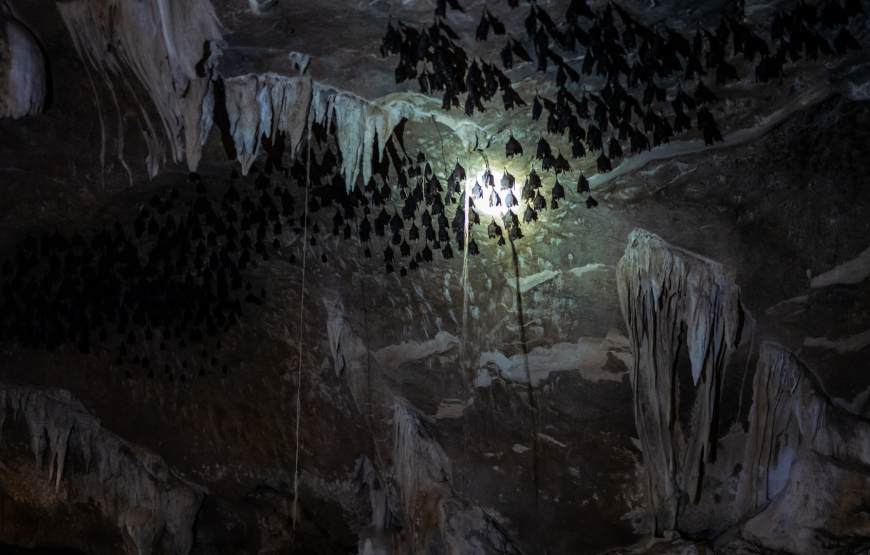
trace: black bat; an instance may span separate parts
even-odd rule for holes
[[[605,155],[602,150],[602,154],[596,160],[597,164],[597,168],[599,173],[605,173],[609,171],[612,171],[612,167],[610,159]]]
[[[500,52],[500,56],[502,60],[503,65],[506,70],[512,69],[513,65],[513,55],[511,49],[511,40],[509,37],[508,42],[505,46]]]
[[[537,221],[537,213],[530,203],[524,212],[523,217],[523,223],[528,223],[533,221]],[[511,231],[513,231],[513,227]]]
[[[592,21],[596,19],[594,12],[590,9],[585,0],[572,0],[566,12],[566,19],[570,22],[576,22],[577,18],[582,16]]]
[[[485,8],[484,13],[488,20],[493,32],[497,35],[503,35],[507,32],[503,23],[502,23],[494,16],[487,10]]]
[[[709,88],[704,85],[703,81],[699,80],[699,83],[695,91],[695,99],[698,103],[703,104],[713,104],[718,102],[718,98]]]
[[[534,5],[532,5],[530,9],[530,13],[524,21],[525,28],[527,32],[528,38],[534,38],[537,30],[537,19]]]
[[[477,28],[475,38],[478,41],[486,41],[490,28],[490,23],[487,17],[486,10],[482,14],[481,19]]]
[[[525,62],[532,62],[532,58],[525,49],[518,41],[511,39],[510,41],[512,53],[520,59]]]
[[[590,195],[586,200],[586,203],[587,209],[590,209],[598,206],[599,203]]]
[[[543,110],[543,106],[540,101],[537,93],[533,101],[532,117],[533,121],[538,121],[541,115]]]
[[[542,137],[538,140],[537,148],[536,159],[541,160],[548,158],[552,156],[550,144]]]
[[[534,207],[536,211],[547,210],[546,198],[541,194],[541,192],[539,188],[537,195],[534,199]]]
[[[515,139],[511,132],[509,140],[506,145],[506,157],[511,158],[516,155],[523,155],[523,148],[521,144]]]
[[[560,153],[553,165],[556,176],[563,172],[572,171],[569,162]]]

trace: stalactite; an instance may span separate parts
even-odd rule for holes
[[[210,0],[193,0],[185,2],[171,2],[166,0],[75,0],[71,2],[59,2],[57,6],[81,58],[106,76],[122,77],[125,71],[130,71],[147,91],[162,120],[166,140],[172,149],[172,157],[177,163],[182,161],[184,150],[182,127],[187,126],[202,128],[202,115],[197,119],[198,108],[184,106],[186,97],[192,92],[191,103],[201,94],[197,104],[203,107],[209,87],[202,84],[192,86],[193,81],[209,78],[197,76],[197,63],[208,66],[210,58],[204,51],[204,45],[213,43],[221,38],[220,26]],[[163,148],[157,137],[145,137],[151,149]],[[150,173],[162,153],[151,152]],[[191,130],[188,146],[195,143],[193,139],[200,134]],[[196,148],[193,159],[200,157]],[[186,121],[185,116],[194,121]]]
[[[0,21],[0,117],[19,118],[26,115],[33,115],[42,111],[46,96],[46,83],[45,62],[36,38],[22,23],[9,16],[1,16]]]
[[[203,499],[203,494],[178,477],[161,457],[124,441],[103,429],[97,419],[89,413],[67,391],[21,386],[0,382],[0,439],[8,410],[13,419],[23,418],[29,429],[38,472],[44,472],[43,463],[47,464],[48,479],[60,490],[68,455],[85,461],[85,476],[77,481],[77,487],[68,494],[83,502],[91,498],[97,501],[105,517],[119,525],[141,555],[148,555],[158,548],[167,553],[186,555],[190,552],[194,540],[193,525],[196,514]],[[72,447],[76,453],[68,452]]]
[[[634,396],[636,422],[642,445],[650,507],[657,533],[675,528],[679,498],[686,494],[690,502],[696,502],[702,464],[709,462],[716,437],[712,437],[720,379],[738,332],[740,295],[732,274],[718,263],[670,245],[651,233],[641,230],[631,232],[625,253],[619,263],[617,273],[620,302],[635,356],[631,374]],[[680,426],[675,422],[678,407],[676,366],[683,325],[694,385],[699,388],[692,408],[691,431],[684,438]]]

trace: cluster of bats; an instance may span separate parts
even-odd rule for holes
[[[500,246],[523,237],[521,225],[537,220],[540,210],[557,209],[566,192],[557,177],[572,169],[561,153],[555,157],[545,139],[539,140],[537,155],[543,173],[553,170],[557,176],[547,201],[540,174],[532,170],[521,187],[507,170],[498,181],[489,169],[471,186],[467,221],[465,215],[467,171],[458,161],[443,185],[422,151],[413,159],[398,154],[392,135],[387,145],[387,156],[373,160],[382,185],[373,176],[364,188],[358,182],[349,192],[339,170],[343,155],[327,141],[311,145],[313,153],[308,166],[299,159],[283,170],[283,183],[272,185],[275,164],[269,159],[261,171],[255,164],[251,178],[240,179],[235,170],[224,186],[207,185],[201,177],[192,173],[183,187],[170,188],[138,207],[133,220],[69,237],[55,231],[36,238],[28,234],[12,258],[6,258],[0,267],[0,340],[15,340],[28,347],[53,349],[74,343],[86,355],[95,347],[117,352],[117,363],[139,365],[150,379],[162,364],[167,381],[185,381],[210,374],[219,366],[220,334],[238,323],[245,305],[261,305],[267,293],[262,287],[258,294],[244,272],[280,253],[289,230],[299,235],[308,226],[311,247],[324,240],[315,212],[333,205],[332,234],[347,239],[357,238],[366,258],[372,256],[373,243],[383,236],[383,262],[388,275],[399,265],[402,277],[433,260],[437,251],[445,261],[454,258],[454,248],[476,256],[480,251],[474,237],[464,235],[481,221],[472,201],[488,201],[491,206],[506,205],[503,217],[491,219],[487,232]],[[286,183],[288,179],[303,187],[309,182],[308,203],[302,216]],[[581,174],[576,192],[587,194],[586,204],[589,209],[599,204],[589,195],[589,182]],[[508,156],[523,155],[523,146],[511,135],[505,148]],[[322,264],[329,261],[325,250],[319,255]],[[390,185],[391,161],[396,181]],[[293,264],[295,254],[285,257]]]
[[[809,61],[821,55],[841,54],[862,48],[848,30],[850,18],[865,13],[860,0],[826,0],[820,9],[799,0],[793,12],[777,11],[769,35],[777,45],[775,53],[766,41],[742,22],[725,18],[713,32],[698,25],[694,37],[688,38],[661,23],[649,27],[611,1],[597,14],[582,0],[572,0],[561,25],[557,25],[548,13],[533,1],[524,24],[530,50],[510,36],[500,54],[504,69],[513,69],[515,57],[531,63],[530,49],[537,58],[537,71],[546,72],[551,62],[557,67],[555,77],[558,90],[555,102],[535,95],[531,118],[537,121],[547,109],[547,133],[563,135],[568,129],[574,159],[600,150],[597,163],[598,172],[610,171],[613,159],[621,158],[625,141],[633,153],[667,143],[673,135],[692,130],[692,116],[707,145],[724,140],[709,107],[719,100],[702,79],[706,77],[720,85],[739,78],[737,66],[729,62],[741,57],[748,67],[754,64],[757,83],[782,77],[784,64],[801,60],[801,51]],[[510,81],[494,63],[474,60],[469,67],[467,54],[454,42],[459,37],[440,19],[446,15],[446,3],[438,2],[434,27],[418,32],[399,23],[398,31],[390,22],[380,50],[383,56],[400,53],[397,83],[416,76],[419,62],[424,66],[419,78],[421,92],[445,91],[443,109],[461,105],[456,93],[467,93],[465,108],[469,117],[501,88],[506,109],[525,104],[511,87]],[[584,93],[579,100],[566,89],[569,80],[576,84],[583,75],[594,75],[607,80],[598,94]],[[667,91],[655,82],[677,75],[682,81],[671,104],[672,118],[653,111],[653,102],[666,103]],[[487,40],[491,32],[503,36],[506,27],[485,8],[475,34],[476,41]],[[575,53],[579,45],[586,48],[578,71],[553,50],[553,45],[565,53]],[[626,91],[643,86],[642,101]],[[518,8],[519,0],[510,0],[508,6]],[[694,97],[687,91],[694,80]],[[449,7],[463,10],[454,0]],[[824,33],[835,36],[830,42]],[[589,121],[585,129],[580,120]]]
[[[458,39],[458,35],[440,18],[432,26],[419,31],[399,23],[396,29],[390,21],[380,49],[383,57],[399,53],[399,64],[395,71],[396,84],[417,78],[421,92],[425,94],[443,93],[442,107],[447,110],[460,106],[459,94],[466,94],[465,113],[471,117],[475,108],[485,112],[482,102],[494,99],[501,88],[503,103],[507,111],[516,105],[524,106],[526,102],[512,89],[511,82],[495,65],[474,59],[470,65],[468,54],[453,41]],[[422,63],[422,72],[416,69]],[[501,33],[505,32],[502,24]]]
[[[70,239],[56,231],[38,238],[27,235],[12,260],[6,258],[1,266],[2,294],[0,301],[0,339],[13,339],[26,346],[52,349],[68,343],[77,344],[80,352],[88,355],[96,344],[107,350],[117,347],[117,363],[140,365],[152,379],[161,361],[168,381],[184,381],[196,375],[205,376],[220,368],[226,374],[229,367],[219,364],[215,351],[221,350],[220,331],[228,331],[243,315],[243,304],[261,305],[266,289],[258,291],[243,277],[247,267],[269,259],[269,249],[279,249],[284,225],[293,225],[294,200],[285,187],[270,188],[265,172],[259,173],[253,190],[240,192],[234,185],[235,173],[220,200],[213,199],[197,174],[190,174],[187,199],[181,196],[178,189],[169,189],[140,206],[134,220],[84,234],[74,233]],[[186,351],[189,356],[179,361],[168,350],[173,353]]]
[[[414,157],[399,154],[393,136],[386,142],[386,154],[379,160],[376,149],[372,149],[374,174],[364,188],[358,183],[348,191],[339,168],[340,152],[334,153],[329,142],[322,143],[307,167],[298,159],[289,170],[289,176],[301,181],[308,175],[311,182],[311,199],[308,204],[309,214],[332,204],[337,208],[332,219],[332,234],[343,239],[358,238],[365,257],[371,257],[375,242],[383,242],[383,261],[386,273],[398,272],[403,277],[420,268],[421,264],[433,261],[434,254],[440,250],[442,258],[448,260],[454,258],[454,245],[462,253],[466,245],[466,232],[482,222],[473,201],[488,202],[490,207],[503,206],[503,216],[492,219],[487,229],[489,238],[496,239],[498,246],[505,245],[505,231],[510,241],[522,238],[521,224],[537,221],[539,211],[559,208],[558,201],[565,198],[565,191],[557,176],[572,170],[569,163],[561,154],[554,156],[546,140],[541,137],[536,158],[540,160],[542,173],[553,170],[557,177],[551,190],[549,203],[545,196],[541,175],[532,169],[521,188],[514,176],[505,170],[497,184],[495,174],[488,168],[483,175],[483,183],[476,179],[470,189],[468,215],[465,210],[468,175],[458,160],[443,184],[423,152]],[[593,208],[599,204],[591,195],[587,179],[580,174],[576,192],[587,194],[586,208]],[[512,134],[504,148],[508,157],[524,154],[522,145]],[[468,255],[477,255],[480,251],[475,239],[468,236]],[[391,186],[391,166],[395,174],[395,187]],[[326,262],[325,254],[320,258]]]

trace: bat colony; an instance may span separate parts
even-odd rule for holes
[[[255,166],[252,178],[240,179],[235,171],[221,192],[192,173],[185,188],[171,188],[139,207],[131,221],[67,238],[56,231],[38,238],[27,235],[13,259],[5,259],[0,270],[0,339],[15,339],[25,346],[52,349],[71,342],[87,355],[94,344],[117,352],[117,364],[132,364],[153,379],[160,359],[168,382],[230,370],[217,360],[221,331],[226,332],[267,296],[246,278],[250,269],[285,249],[284,259],[294,263],[295,254],[286,255],[288,234],[309,227],[310,248],[327,239],[328,221],[311,215],[333,206],[331,235],[360,241],[368,258],[373,249],[382,256],[385,271],[403,276],[434,260],[437,251],[446,261],[465,248],[465,233],[482,223],[472,204],[465,215],[466,169],[457,162],[443,184],[422,151],[413,159],[398,153],[396,132],[388,139],[384,157],[373,147],[374,174],[367,184],[346,184],[340,171],[343,155],[335,145],[335,130],[314,125],[308,210],[299,210],[287,182],[306,187],[306,166],[298,159],[287,169],[271,154],[262,171]],[[764,82],[782,76],[785,63],[847,52],[861,47],[847,29],[850,18],[864,12],[859,0],[826,1],[821,10],[800,1],[792,12],[777,11],[769,33],[777,51],[743,24],[725,18],[714,32],[700,27],[691,41],[661,24],[651,29],[611,2],[597,15],[581,0],[573,0],[560,29],[545,11],[533,4],[524,25],[541,73],[555,63],[558,92],[554,101],[535,95],[531,110],[534,121],[547,109],[546,132],[562,137],[567,129],[573,160],[597,152],[597,172],[612,171],[612,161],[624,157],[624,143],[632,153],[666,144],[673,135],[692,130],[691,112],[707,145],[723,138],[707,106],[718,100],[701,78],[706,77],[720,85],[739,78],[734,56],[755,65],[755,81]],[[525,104],[496,64],[469,58],[455,42],[459,38],[444,21],[448,1],[438,0],[434,26],[419,31],[390,22],[381,47],[381,55],[400,54],[396,83],[416,78],[423,94],[442,93],[444,110],[460,106],[459,94],[466,94],[465,112],[469,117],[500,93],[506,111]],[[532,168],[521,185],[506,169],[498,179],[490,168],[468,189],[473,200],[504,208],[503,216],[490,220],[486,235],[500,246],[523,237],[522,226],[538,220],[539,211],[558,209],[566,194],[558,177],[572,170],[568,160],[541,136],[535,154],[541,173]],[[682,72],[682,81],[671,102],[673,124],[652,106],[666,102],[666,91],[655,81]],[[504,69],[533,60],[519,40],[509,37],[500,57]],[[566,83],[594,73],[608,81],[598,94],[571,95]],[[507,32],[498,19],[485,9],[474,36],[478,41]],[[551,48],[551,41],[565,53],[586,46],[579,74]],[[575,188],[589,209],[598,206],[581,171]],[[505,146],[506,157],[523,156],[524,148],[512,133]],[[552,171],[556,175],[547,200],[541,176]],[[478,255],[479,245],[469,237],[467,254]],[[626,92],[645,84],[640,100]],[[691,81],[697,81],[693,96],[686,92]],[[320,262],[330,262],[324,249]],[[584,31],[581,18],[592,23]],[[453,0],[451,9],[463,9]]]

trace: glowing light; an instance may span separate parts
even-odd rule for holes
[[[501,201],[500,205],[490,206],[489,198],[493,188],[483,187],[483,178],[486,168],[481,168],[476,175],[477,183],[480,183],[483,191],[483,198],[479,199],[471,199],[477,213],[486,215],[492,218],[500,217],[508,211],[507,205],[505,199],[509,191],[513,190],[514,195],[519,199],[519,192],[517,183],[512,189],[501,190],[500,179],[500,175],[494,171],[495,183],[494,191]],[[471,190],[474,185],[474,181],[470,181],[466,188],[466,194],[471,198]]]

